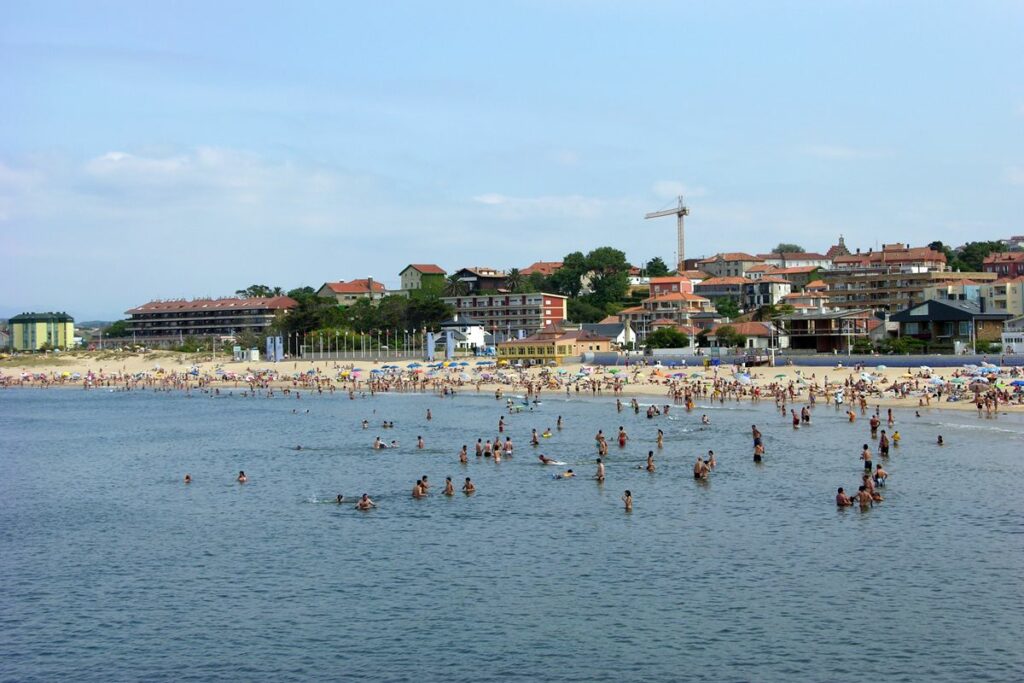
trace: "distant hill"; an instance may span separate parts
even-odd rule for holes
[[[103,328],[109,326],[114,321],[108,321],[92,320],[90,321],[76,321],[75,325],[77,329],[78,328]]]

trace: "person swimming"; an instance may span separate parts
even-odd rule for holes
[[[239,473],[237,479],[238,483],[246,483],[247,481],[247,477],[244,471],[239,471]]]
[[[632,495],[630,490],[625,490],[621,500],[624,502],[624,508],[626,512],[632,512],[633,500]]]
[[[543,465],[549,465],[557,463],[555,460],[544,455],[545,454],[541,454],[537,457]]]
[[[336,497],[335,501],[337,504],[341,504],[344,502],[344,498],[342,494],[338,493]]]
[[[568,469],[564,472],[559,474],[554,475],[554,479],[563,479],[572,478],[576,475],[572,469]]]
[[[191,475],[187,473],[184,478],[184,483],[187,484],[191,484],[192,480]]]
[[[451,496],[455,493],[453,484],[450,476],[446,477],[444,490],[443,491],[443,495],[447,496]]]
[[[836,498],[836,502],[837,506],[842,507],[852,506],[854,503],[850,498],[845,492],[843,487],[839,487],[837,493]]]
[[[356,505],[356,509],[361,510],[368,510],[376,507],[376,504],[369,498],[368,494],[364,493]]]
[[[944,441],[942,436],[940,434],[937,439],[937,445],[942,446],[944,445]]]
[[[470,478],[466,476],[465,482],[461,490],[467,495],[475,493],[476,489]]]

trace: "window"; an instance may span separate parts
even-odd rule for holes
[[[911,335],[915,335],[919,333],[919,323],[913,322],[909,322],[905,324],[905,334]]]
[[[959,330],[958,335],[963,337],[970,336],[971,332],[971,321],[961,321],[959,324]]]

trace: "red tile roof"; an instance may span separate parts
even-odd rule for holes
[[[705,302],[709,301],[707,298],[694,294],[683,292],[674,292],[650,297],[643,300],[644,303],[653,302],[684,301],[690,301]]]
[[[743,252],[728,252],[724,253],[720,253],[708,258],[703,259],[698,263],[713,263],[717,261],[762,261],[765,259]]]
[[[324,285],[329,288],[332,292],[339,294],[353,294],[368,293],[371,288],[371,280],[368,278],[364,279],[358,279],[347,282],[329,282]],[[372,284],[372,291],[375,293],[383,293],[387,290],[383,284],[373,279]]]
[[[653,277],[649,279],[650,284],[666,284],[677,283],[688,280],[689,278],[682,276],[662,276],[660,277]]]
[[[792,284],[790,281],[780,277],[775,277],[774,275],[762,277],[758,280],[752,282],[763,282],[785,284]]]
[[[521,275],[530,275],[534,273],[539,273],[544,276],[549,276],[561,269],[563,265],[563,261],[556,261],[550,262],[538,261],[520,270]]]
[[[1008,263],[1014,263],[1024,261],[1024,252],[992,252],[983,259],[983,264]]]
[[[808,290],[813,289],[827,289],[827,284],[822,280],[818,279],[810,282],[804,288]]]
[[[135,314],[161,312],[189,312],[212,311],[268,310],[283,310],[296,307],[299,303],[287,296],[278,296],[267,298],[238,298],[230,297],[217,299],[171,300],[156,300],[128,310],[125,314]]]
[[[746,278],[735,276],[725,276],[723,277],[713,277],[696,284],[695,287],[702,287],[720,285],[743,285],[754,281]]]
[[[409,264],[402,272],[411,268],[412,269],[416,270],[422,274],[439,274],[443,275],[447,272],[439,266],[434,264]]]
[[[832,261],[838,266],[870,266],[890,263],[894,264],[925,261],[946,263],[946,256],[942,253],[927,247],[908,248],[901,245],[885,245],[881,251],[873,251],[837,256]]]
[[[758,322],[735,322],[733,323],[722,323],[714,325],[708,332],[708,336],[714,336],[716,332],[720,327],[727,326],[731,327],[738,333],[748,337],[766,337],[770,336],[770,329],[766,323]]]

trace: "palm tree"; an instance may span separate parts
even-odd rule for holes
[[[468,293],[468,285],[455,274],[454,274],[445,279],[443,290],[443,295],[451,297],[454,296],[462,296]]]
[[[507,273],[505,277],[506,287],[509,290],[516,293],[523,285],[525,279],[519,268],[511,268]]]

